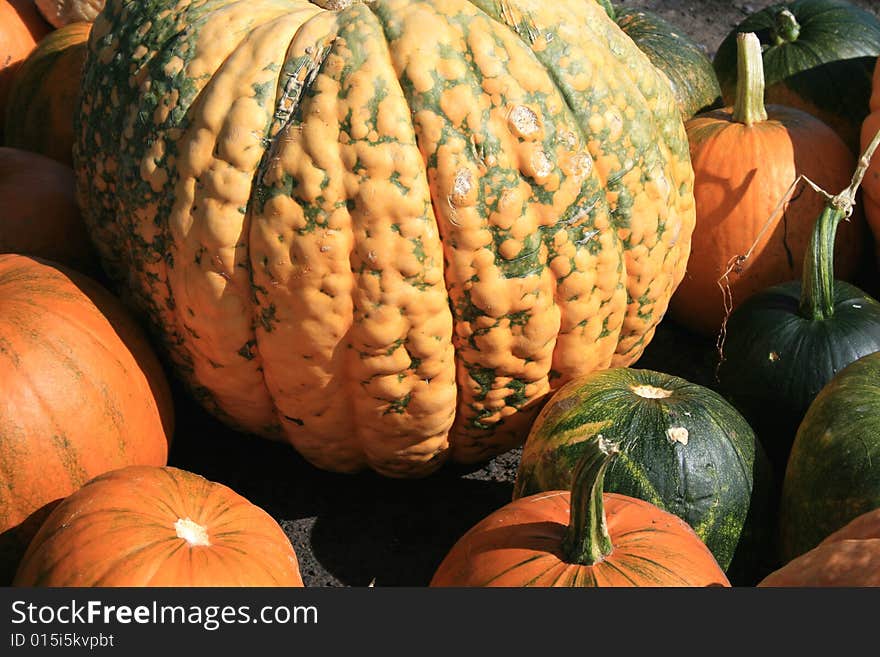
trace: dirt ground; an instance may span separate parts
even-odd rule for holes
[[[452,467],[419,482],[390,480],[368,473],[349,477],[322,472],[308,465],[288,446],[230,432],[178,395],[178,427],[170,461],[172,465],[193,470],[213,480],[227,484],[272,514],[283,526],[298,553],[304,582],[309,586],[424,586],[452,544],[477,521],[509,501],[520,451],[504,454],[477,470]],[[622,0],[620,6],[644,8],[659,13],[705,47],[710,57],[726,34],[750,12],[772,4],[768,1],[692,0]],[[714,346],[664,321],[638,366],[676,374],[705,385],[712,385]],[[856,4],[880,14],[880,0],[854,0]]]

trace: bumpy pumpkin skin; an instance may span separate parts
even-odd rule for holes
[[[51,31],[51,26],[46,23],[31,0],[0,0],[0,120],[4,116],[7,99],[12,82],[21,63],[35,47],[37,43]],[[0,122],[0,144],[3,137],[2,124]]]
[[[861,358],[839,372],[819,394],[809,408],[797,433],[786,470],[781,499],[780,530],[783,562],[787,562],[813,548],[829,535],[859,516],[880,506],[880,472],[876,465],[880,457],[880,351]]]
[[[97,15],[103,8],[106,0],[35,0],[35,4],[44,18],[55,27],[59,28],[79,22],[93,22]]]
[[[836,586],[855,587],[880,586],[880,508],[859,516],[826,538],[817,546],[770,574],[759,583],[758,587],[825,587]]]
[[[869,225],[873,233],[878,265],[880,265],[880,157],[873,157],[862,185],[864,210]],[[863,123],[861,133],[861,143],[862,149],[866,148],[873,138],[880,130],[880,58],[878,58],[873,75],[872,94],[870,100],[870,112]]]
[[[718,282],[736,257],[744,255],[758,241],[751,257],[730,273],[728,280],[733,310],[762,289],[802,277],[804,257],[815,221],[825,204],[825,198],[803,184],[804,189],[790,200],[764,233],[760,233],[798,176],[804,175],[832,195],[848,186],[857,162],[838,134],[822,122],[800,110],[769,104],[767,120],[747,125],[733,121],[731,107],[696,116],[686,123],[695,175],[695,195],[698,217],[686,274],[671,301],[670,314],[677,322],[704,335],[717,335],[725,315],[724,295]],[[857,205],[849,222],[841,224],[836,245],[836,277],[845,280],[851,279],[859,268],[867,234],[862,210]]]
[[[61,503],[46,520],[26,552],[14,580],[15,586],[44,587],[105,587],[274,586],[303,587],[296,555],[282,528],[266,512],[226,486],[174,467],[129,466],[97,477]]]
[[[620,454],[605,475],[605,491],[642,499],[685,520],[712,552],[722,569],[728,569],[739,542],[752,499],[756,454],[755,436],[743,417],[717,393],[680,378],[648,370],[617,368],[594,373],[569,382],[552,396],[538,416],[525,443],[514,488],[514,498],[569,488],[574,467],[583,453],[584,441],[593,441],[598,435],[620,444]]]
[[[74,492],[88,480],[106,471],[132,464],[165,465],[174,417],[171,396],[164,373],[140,330],[117,299],[88,278],[24,256],[0,254],[0,479],[5,483],[0,489],[0,578],[5,583],[12,577],[16,563],[52,504]]]
[[[56,30],[42,40],[22,64],[16,76],[8,99],[5,120],[5,145],[40,153],[69,165],[72,161],[73,127],[73,115],[81,80],[81,76],[91,24],[80,22]]]
[[[0,253],[15,253],[45,258],[89,275],[100,273],[100,265],[76,202],[74,174],[70,167],[45,156],[19,149],[0,147]]]
[[[314,465],[342,472],[371,467],[390,476],[424,476],[448,458],[475,463],[521,443],[545,396],[574,375],[635,361],[651,337],[684,270],[694,219],[692,180],[686,137],[669,87],[630,40],[593,3],[483,0],[343,2],[332,12],[307,2],[109,2],[93,26],[73,153],[82,207],[108,272],[129,289],[194,393],[210,411],[242,430],[291,442]]]
[[[562,556],[561,547],[569,519],[571,494],[566,491],[555,491],[518,499],[486,517],[459,539],[439,566],[430,583],[431,587],[630,587],[683,587],[729,586],[729,582],[709,551],[684,521],[642,500],[612,493],[604,493],[607,527],[614,550],[605,560],[591,566],[569,563]]]

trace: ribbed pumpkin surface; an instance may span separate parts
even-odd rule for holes
[[[19,255],[0,255],[0,483],[0,581],[4,582],[44,518],[49,505],[69,495],[93,477],[113,469],[132,464],[165,465],[173,426],[173,408],[165,376],[142,334],[116,299],[89,279]]]
[[[317,466],[348,472],[369,466],[392,476],[424,475],[446,459],[477,462],[522,442],[544,396],[574,375],[635,360],[650,339],[684,270],[694,221],[692,176],[686,138],[670,88],[637,48],[594,3],[478,0],[341,2],[333,12],[304,1],[206,2],[110,2],[94,25],[85,72],[74,157],[85,214],[110,274],[130,288],[195,393],[209,410],[244,430],[289,441]]]
[[[73,129],[73,116],[81,81],[81,75],[91,23],[80,22],[56,30],[43,39],[23,63],[17,74],[8,99],[5,117],[5,145],[40,153],[69,165],[72,159]]]
[[[13,584],[18,586],[81,587],[121,586],[302,586],[296,555],[285,533],[271,516],[226,486],[173,467],[130,466],[96,478],[61,503],[46,520],[25,554]]]
[[[728,581],[709,551],[683,520],[641,500],[612,493],[604,493],[607,529],[615,549],[606,559],[590,566],[567,562],[561,548],[569,517],[571,495],[566,491],[556,491],[518,499],[492,514],[475,526],[459,540],[438,568],[430,586],[467,586],[522,587],[526,586],[595,587],[653,587],[730,586]]]

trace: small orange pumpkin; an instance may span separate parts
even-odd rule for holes
[[[706,546],[683,520],[643,500],[612,493],[603,494],[604,472],[618,448],[601,438],[585,442],[585,452],[574,473],[571,493],[564,491],[548,492],[520,498],[491,514],[466,533],[454,546],[440,565],[431,582],[431,586],[562,586],[587,587],[632,586],[667,587],[700,586],[730,586],[729,581]]]
[[[171,467],[130,466],[95,478],[59,505],[48,518],[26,552],[13,583],[18,586],[80,587],[117,586],[303,586],[294,550],[280,525],[262,509],[229,488],[189,472]]]
[[[32,0],[0,0],[0,119],[4,116],[7,98],[12,81],[20,64],[34,48],[39,41],[53,29],[41,16]],[[0,143],[2,143],[2,121],[0,121]]]
[[[698,115],[686,123],[695,178],[696,225],[685,277],[670,301],[670,316],[682,325],[707,336],[718,333],[725,315],[725,298],[718,282],[737,256],[745,255],[755,245],[753,254],[730,274],[728,281],[734,309],[758,291],[772,285],[801,278],[803,261],[815,219],[821,212],[826,199],[809,188],[790,199],[783,212],[773,213],[799,175],[804,175],[830,193],[837,193],[849,184],[856,160],[842,139],[827,125],[803,111],[778,105],[763,106],[764,83],[760,45],[755,34],[739,34],[740,52],[737,99],[735,106]],[[847,223],[841,225],[836,258],[838,279],[849,280],[858,267],[863,245],[864,220],[858,209]]]
[[[758,587],[830,587],[834,586],[855,587],[880,586],[880,508],[859,516],[823,540],[819,545],[794,559],[762,580]]]
[[[71,166],[72,160],[73,130],[73,117],[78,95],[91,27],[91,23],[79,22],[60,28],[44,38],[22,63],[14,79],[7,101],[4,132],[5,145],[43,154]]]
[[[43,258],[62,264],[88,275],[98,274],[101,268],[76,202],[74,171],[69,166],[39,154],[14,148],[0,147],[0,253],[15,253]]]
[[[171,395],[164,373],[143,334],[114,296],[86,277],[28,257],[8,254],[0,256],[0,483],[0,583],[8,583],[26,546],[53,505],[101,473],[131,464],[165,465],[174,419]]]

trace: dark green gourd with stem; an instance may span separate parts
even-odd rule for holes
[[[749,299],[729,317],[720,351],[718,377],[721,390],[740,410],[757,432],[779,476],[783,473],[797,428],[814,398],[839,370],[863,356],[880,350],[880,303],[858,288],[833,277],[833,251],[837,226],[852,212],[857,192],[880,138],[879,132],[861,157],[850,186],[828,200],[814,227],[810,246],[805,256],[802,280],[771,287]]]
[[[794,107],[811,113],[836,130],[854,153],[858,152],[860,126],[868,110],[873,66],[880,51],[880,20],[875,14],[843,0],[795,0],[776,4],[749,15],[720,44],[713,62],[725,100],[729,103],[734,97],[736,85],[736,33],[755,32],[763,45],[763,60],[766,83],[766,102]]]

